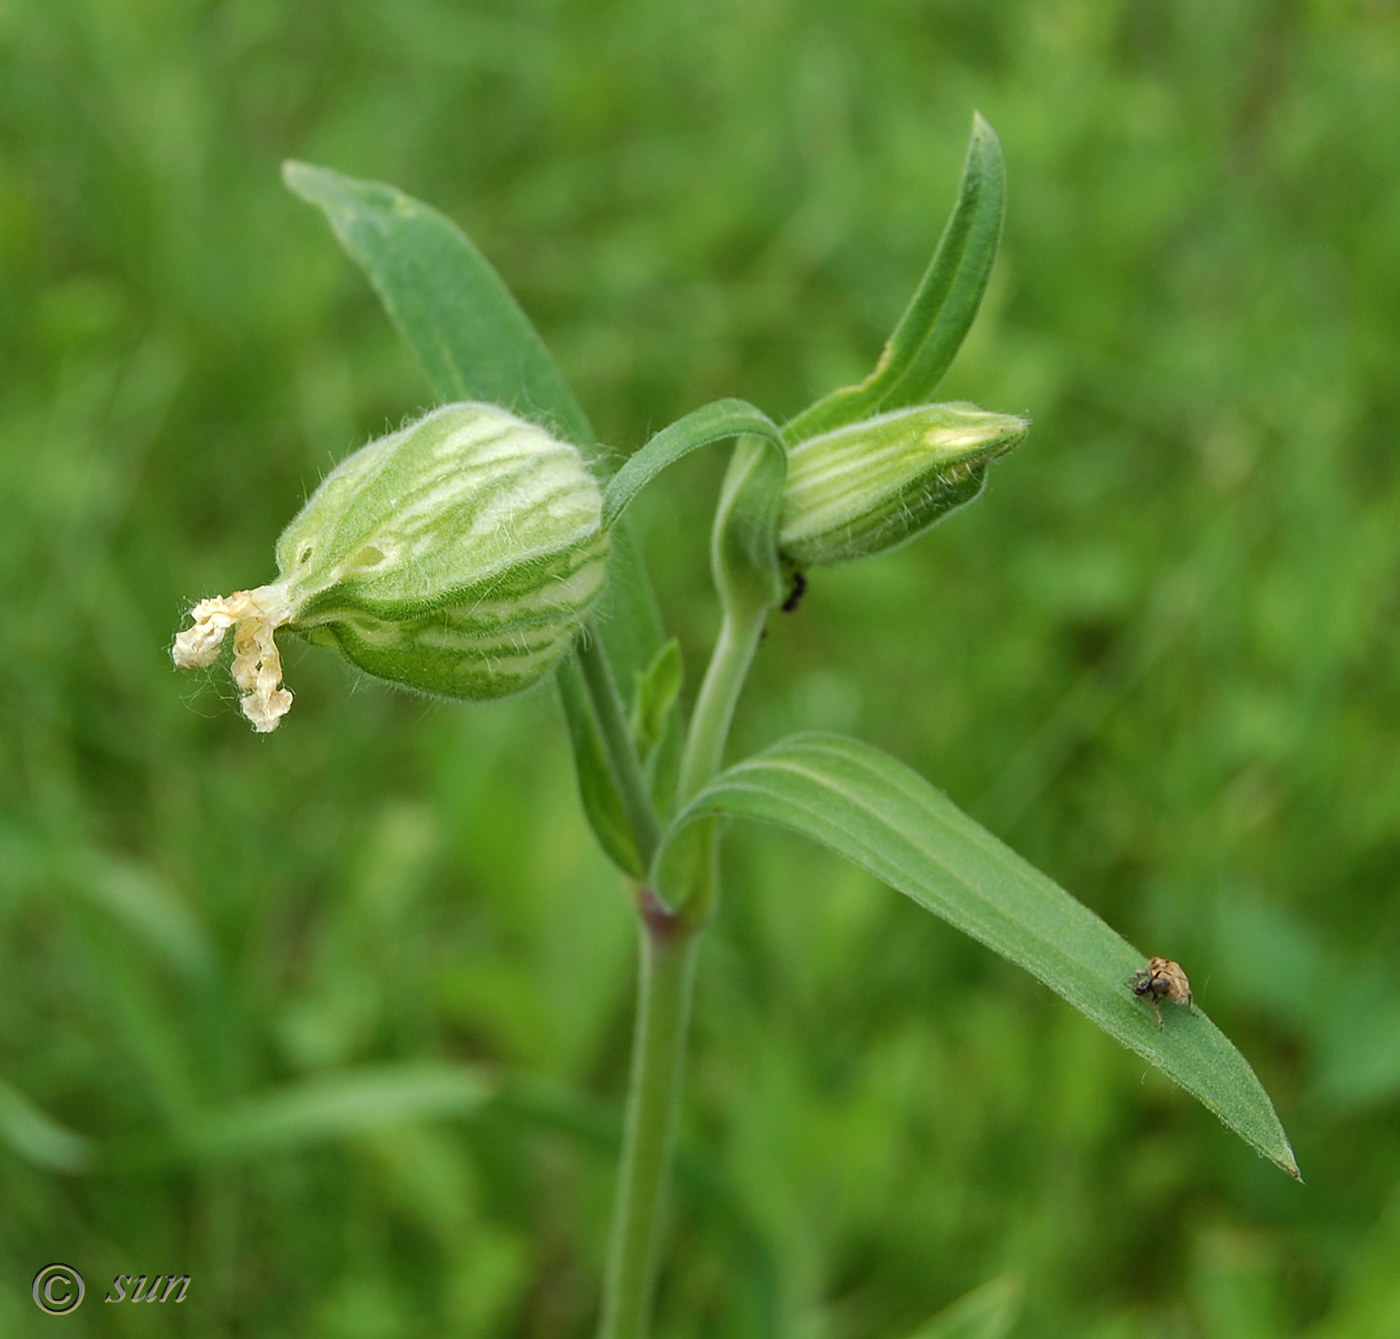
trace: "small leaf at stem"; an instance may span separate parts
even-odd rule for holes
[[[609,764],[602,734],[574,657],[570,655],[560,666],[556,678],[570,737],[580,801],[591,828],[604,852],[616,867],[631,878],[640,881],[645,878],[646,870],[618,783]]]
[[[636,675],[636,688],[630,722],[631,733],[643,763],[648,762],[665,735],[682,686],[683,664],[678,640],[672,638],[662,646],[645,672]]]
[[[798,734],[724,772],[695,796],[666,833],[655,866],[659,878],[674,846],[683,860],[688,842],[675,840],[686,824],[723,814],[769,821],[806,835],[867,869],[925,908],[1030,972],[1128,1048],[1142,1056],[1194,1096],[1255,1149],[1297,1178],[1297,1162],[1267,1093],[1241,1054],[1197,1007],[1193,1013],[1173,1011],[1164,1031],[1125,983],[1146,958],[1093,913],[962,812],[942,793],[900,762],[863,743],[833,734]]]

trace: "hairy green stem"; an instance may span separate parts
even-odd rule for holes
[[[599,1334],[601,1339],[644,1339],[648,1331],[668,1173],[674,1143],[698,935],[647,889],[641,891],[641,976],[623,1149]]]
[[[717,824],[708,821],[693,831],[693,859],[686,885],[670,907],[650,888],[642,888],[637,902],[641,921],[641,981],[623,1153],[605,1288],[600,1339],[646,1339],[684,1060],[687,1026],[698,936],[710,918],[717,896]],[[723,580],[724,561],[716,557],[715,564],[724,610],[723,623],[696,702],[678,779],[677,806],[683,805],[718,773],[740,692],[756,651],[770,603],[743,590],[741,583]],[[717,523],[716,554],[729,537]]]
[[[716,893],[714,870],[715,830],[709,831],[701,836],[692,883],[679,910],[666,907],[649,887],[641,890],[638,901],[641,924],[641,977],[624,1143],[599,1339],[643,1339],[647,1333],[684,1060],[697,938],[708,920]],[[728,610],[698,698],[681,767],[679,803],[693,795],[718,771],[738,697],[761,634],[765,609],[738,614]]]
[[[677,807],[684,805],[717,774],[721,766],[730,726],[741,690],[763,631],[767,605],[754,608],[726,610],[720,632],[696,704],[678,781]]]
[[[649,867],[660,840],[659,824],[647,781],[626,721],[619,693],[599,637],[591,627],[577,642],[577,656],[584,683],[595,712],[602,739],[643,864]]]

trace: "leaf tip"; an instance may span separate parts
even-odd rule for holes
[[[1282,1149],[1281,1153],[1267,1152],[1260,1146],[1256,1146],[1261,1155],[1266,1157],[1301,1185],[1306,1184],[1300,1170],[1293,1149],[1280,1128],[1279,1133],[1281,1137]]]
[[[284,184],[294,192],[301,193],[301,186],[305,184],[308,177],[315,169],[310,165],[293,159],[288,159],[283,161],[281,168],[281,174]]]
[[[973,111],[971,139],[975,144],[999,147],[999,138],[991,125],[977,109]]]
[[[303,200],[327,210],[336,202],[337,188],[344,186],[344,179],[331,169],[293,159],[283,161],[281,172],[284,185]]]

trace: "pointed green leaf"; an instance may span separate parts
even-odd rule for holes
[[[183,1142],[186,1152],[199,1157],[234,1157],[299,1147],[416,1121],[471,1115],[493,1096],[495,1086],[476,1069],[433,1061],[356,1069],[320,1076],[240,1100],[211,1115],[188,1132]]]
[[[121,924],[157,956],[190,980],[204,980],[211,974],[214,955],[205,928],[185,902],[151,869],[139,863],[102,853],[84,853],[60,862],[75,887],[117,922]]]
[[[540,419],[582,448],[593,445],[592,429],[542,341],[501,278],[460,229],[442,214],[388,185],[351,178],[322,167],[290,161],[283,166],[284,182],[300,197],[322,209],[346,251],[364,269],[407,344],[420,361],[436,395],[443,401],[478,400],[500,405],[529,418]]]
[[[724,399],[698,408],[659,432],[631,456],[609,483],[605,493],[602,512],[602,524],[605,529],[612,525],[646,484],[669,466],[694,451],[712,443],[750,433],[765,438],[782,450],[782,438],[773,422],[757,408],[740,399]]]
[[[951,365],[980,308],[999,246],[1005,209],[1005,173],[1000,144],[989,123],[975,113],[959,195],[926,273],[869,377],[858,385],[837,390],[808,408],[783,428],[786,441],[795,443],[873,415],[925,402]]]
[[[580,801],[591,828],[605,854],[620,871],[637,881],[645,878],[645,865],[630,823],[619,785],[610,765],[599,725],[588,696],[576,658],[571,655],[559,666],[556,678],[570,737]]]
[[[991,1280],[964,1295],[919,1329],[911,1339],[1004,1339],[1011,1331],[1021,1311],[1023,1295],[1023,1282],[1016,1273],[1007,1273]]]
[[[97,1146],[92,1140],[69,1129],[32,1102],[21,1092],[0,1080],[0,1140],[33,1165],[52,1171],[73,1174],[91,1169],[96,1162]]]
[[[683,683],[683,664],[678,640],[673,637],[661,647],[646,671],[636,676],[636,689],[630,721],[631,732],[639,754],[644,762],[648,762],[666,733]]]
[[[637,851],[637,867],[648,869],[659,843],[661,826],[643,765],[636,749],[621,698],[601,645],[595,637],[585,636],[576,643],[572,667],[578,670],[577,687],[586,695],[589,718],[596,730],[595,746],[602,751],[598,758],[606,765],[608,781],[625,819],[628,838]],[[572,673],[560,680],[567,706],[573,691]],[[637,878],[633,865],[618,863],[624,873]],[[586,779],[580,770],[581,788]]]
[[[1146,958],[1098,917],[967,816],[942,793],[904,765],[866,744],[839,736],[814,733],[794,736],[722,773],[693,799],[669,830],[658,860],[658,876],[673,846],[684,859],[686,843],[671,840],[685,823],[725,814],[765,820],[806,835],[865,868],[930,911],[1032,973],[1131,1050],[1148,1060],[1198,1099],[1247,1142],[1297,1178],[1297,1163],[1268,1095],[1244,1058],[1197,1006],[1194,1014],[1168,1007],[1165,1030],[1159,1032],[1153,1012],[1133,995],[1126,982]]]
[[[648,773],[655,811],[665,819],[673,812],[686,733],[686,717],[679,698],[684,678],[684,666],[678,642],[673,638],[659,650],[645,674],[638,676],[631,720],[633,738]]]

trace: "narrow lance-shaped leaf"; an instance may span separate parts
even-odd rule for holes
[[[560,664],[556,677],[570,737],[580,799],[595,836],[604,852],[616,867],[631,878],[639,880],[645,878],[645,864],[629,820],[617,778],[613,774],[596,716],[591,707],[577,662],[573,657]]]
[[[678,640],[672,637],[659,651],[646,671],[636,676],[636,687],[629,725],[639,755],[645,763],[649,763],[654,753],[668,733],[683,681],[683,663]]]
[[[91,1169],[97,1161],[97,1146],[92,1140],[67,1128],[33,1103],[22,1093],[0,1080],[0,1141],[33,1165],[62,1173],[78,1173]]]
[[[337,1138],[358,1136],[396,1125],[472,1114],[493,1097],[496,1085],[479,1071],[465,1066],[433,1062],[358,1068],[318,1076],[274,1090],[247,1096],[205,1117],[186,1132],[180,1143],[184,1153],[196,1157],[248,1157],[271,1150],[302,1147]]]
[[[629,725],[634,744],[648,776],[655,811],[661,819],[668,820],[674,809],[675,791],[684,750],[685,724],[680,701],[684,667],[678,641],[672,638],[659,650],[645,673],[636,675]]]
[[[103,852],[72,853],[53,850],[55,873],[138,939],[144,947],[185,978],[194,981],[207,979],[213,970],[214,952],[206,929],[190,909],[149,867]]]
[[[1191,1014],[1171,1007],[1161,1032],[1151,1011],[1125,984],[1146,958],[1098,917],[958,809],[943,793],[898,761],[863,743],[830,734],[805,734],[792,737],[721,774],[693,799],[668,832],[655,872],[661,877],[671,849],[683,859],[687,842],[673,842],[676,832],[689,822],[726,814],[765,820],[806,835],[865,868],[930,911],[1027,970],[1130,1049],[1147,1059],[1212,1110],[1228,1127],[1294,1177],[1299,1175],[1295,1158],[1268,1095],[1242,1055],[1198,1008]]]
[[[290,161],[283,168],[284,181],[294,193],[322,209],[344,248],[367,274],[404,339],[422,365],[436,395],[443,401],[478,400],[500,405],[527,417],[539,418],[581,448],[594,444],[591,427],[541,339],[500,277],[461,230],[439,212],[388,185],[347,177],[326,168]]]
[[[961,1297],[918,1330],[910,1339],[1004,1339],[1011,1332],[1022,1309],[1024,1284],[1016,1273],[1007,1273],[991,1280]]]
[[[869,377],[858,385],[837,390],[805,410],[784,427],[785,440],[794,443],[880,413],[924,403],[942,379],[965,339],[982,301],[999,246],[1005,209],[1005,170],[999,142],[990,125],[978,114],[974,119],[958,197],[928,269]]]

